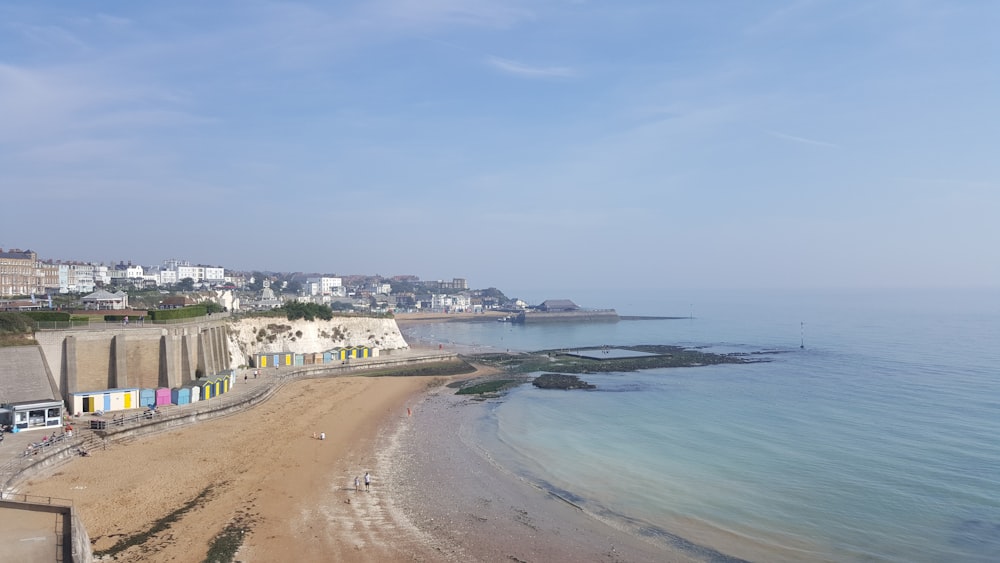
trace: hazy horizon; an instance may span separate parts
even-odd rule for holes
[[[0,247],[35,250],[41,258],[157,264],[170,257],[232,269],[420,276],[422,280],[466,278],[472,287],[645,288],[992,288],[1000,286],[1000,164],[993,154],[1000,138],[1000,77],[995,71],[1000,5],[923,1],[624,2],[460,0],[278,3],[269,1],[201,3],[182,1],[154,5],[93,1],[59,4],[13,1],[0,5],[0,180],[4,213]]]

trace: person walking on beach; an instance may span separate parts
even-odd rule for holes
[[[360,489],[360,477],[356,476],[354,480],[354,488],[357,493]]]
[[[370,482],[371,480],[369,472],[366,472],[364,476],[364,481],[366,492],[370,491]]]

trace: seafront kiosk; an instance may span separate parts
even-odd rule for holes
[[[50,401],[34,401],[13,403],[2,405],[10,417],[10,423],[16,432],[61,427],[63,416],[63,401]]]

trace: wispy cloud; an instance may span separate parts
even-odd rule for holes
[[[408,22],[412,26],[422,27],[448,25],[466,25],[507,28],[521,21],[534,19],[534,13],[509,1],[483,0],[382,0],[365,5],[365,12],[378,15],[379,19],[389,19]]]
[[[547,67],[533,66],[498,57],[488,57],[487,62],[493,67],[510,74],[527,77],[533,77],[544,78],[548,77],[559,78],[571,77],[577,74],[572,68],[566,67]]]
[[[833,143],[796,136],[772,130],[766,130],[765,132],[774,137],[788,141],[797,143],[830,148],[842,148],[838,145]]]

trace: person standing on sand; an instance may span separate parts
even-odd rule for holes
[[[369,472],[366,472],[364,476],[364,481],[366,492],[370,491],[370,482],[371,480]]]
[[[356,492],[358,492],[360,488],[360,477],[356,476],[354,480],[354,487]]]

